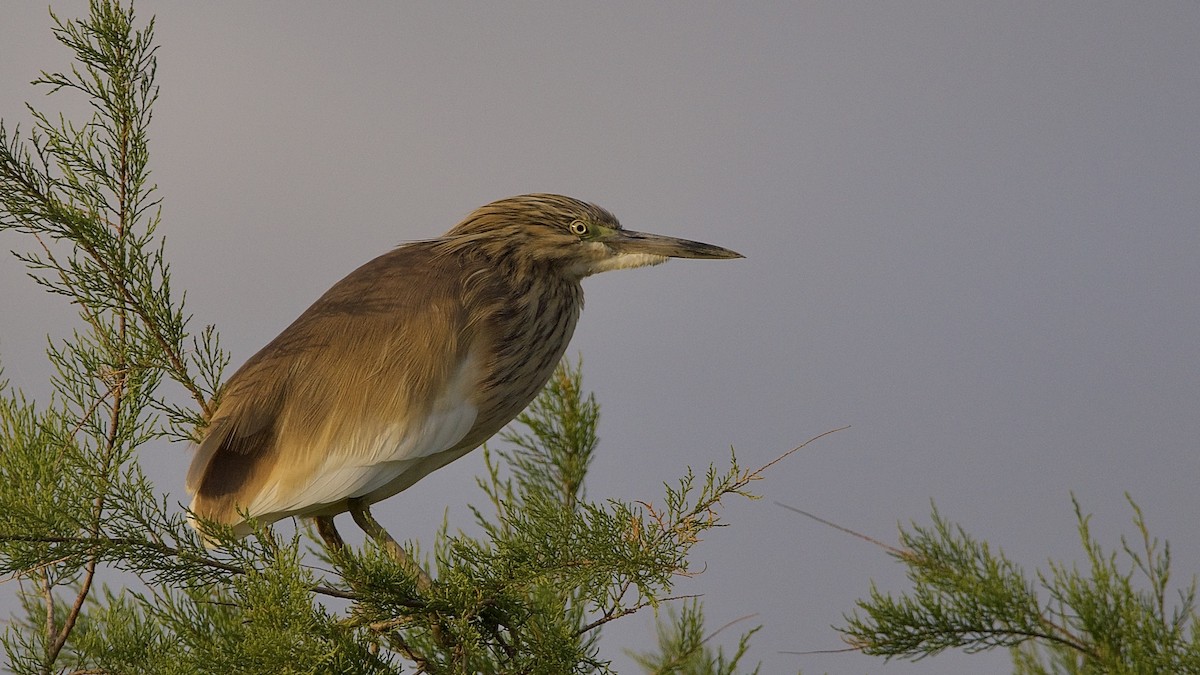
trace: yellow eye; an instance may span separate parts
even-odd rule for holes
[[[588,232],[588,227],[586,223],[580,220],[573,220],[569,226],[569,230],[574,234],[581,237],[586,235]]]

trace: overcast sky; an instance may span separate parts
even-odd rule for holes
[[[927,521],[930,503],[1031,570],[1051,558],[1080,561],[1069,494],[1075,493],[1107,548],[1132,531],[1125,490],[1143,507],[1154,533],[1171,541],[1178,579],[1200,572],[1200,453],[1200,4],[1194,1],[654,3],[170,3],[138,2],[141,18],[157,15],[160,96],[151,133],[151,157],[174,276],[199,324],[216,323],[237,365],[269,340],[335,280],[399,242],[439,235],[478,205],[512,194],[555,191],[600,203],[633,229],[710,241],[747,255],[738,261],[676,261],[662,267],[605,274],[585,281],[588,303],[571,349],[585,358],[585,381],[603,405],[600,455],[590,476],[589,496],[661,501],[662,482],[727,457],[732,444],[745,466],[758,466],[820,432],[852,424],[775,467],[756,488],[764,500],[728,504],[728,523],[695,551],[702,574],[678,590],[703,593],[712,627],[755,614],[720,636],[725,645],[759,622],[751,653],[769,673],[1004,673],[1008,655],[944,655],[917,664],[887,663],[857,654],[782,654],[843,647],[832,628],[875,581],[886,591],[907,588],[902,570],[878,549],[773,505],[782,501],[891,542],[899,521]],[[46,335],[68,330],[72,311],[37,291],[12,258],[0,260],[0,354],[12,382],[44,399],[49,368],[41,353]],[[51,38],[45,2],[6,3],[0,25],[0,117],[27,123],[24,100],[52,111],[66,103],[27,86],[39,69],[64,69],[70,56]],[[447,507],[453,522],[466,523],[482,463],[476,452],[375,509],[394,535],[429,542]],[[162,489],[181,502],[189,449],[164,444],[143,456]],[[638,614],[608,630],[607,653],[626,666],[620,647],[648,648],[651,614]],[[60,16],[79,16],[86,2],[54,2]],[[29,243],[7,233],[0,249],[27,248]]]

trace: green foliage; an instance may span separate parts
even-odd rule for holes
[[[612,500],[593,502],[583,499],[583,471],[594,448],[598,409],[592,397],[583,398],[580,370],[563,363],[535,404],[518,420],[525,429],[505,435],[515,447],[495,453],[485,449],[488,477],[479,481],[495,512],[472,509],[484,538],[444,529],[435,547],[435,582],[428,592],[418,596],[416,579],[376,547],[340,556],[335,561],[356,596],[354,623],[372,627],[399,653],[431,672],[608,672],[608,662],[598,654],[599,631],[602,625],[668,599],[675,577],[688,574],[687,553],[705,531],[719,524],[714,508],[725,495],[745,493],[745,485],[756,476],[733,465],[726,473],[713,472],[698,490],[690,477],[671,490],[664,510]]]
[[[82,125],[29,108],[35,123],[28,139],[0,124],[0,228],[28,235],[34,250],[16,256],[27,265],[35,282],[78,307],[80,327],[69,339],[50,343],[47,353],[54,370],[54,397],[40,408],[6,386],[0,398],[0,571],[22,579],[22,598],[30,617],[25,630],[7,630],[3,640],[17,672],[48,672],[54,663],[76,659],[66,645],[75,628],[88,622],[88,602],[98,570],[106,566],[149,573],[148,582],[187,574],[154,562],[169,551],[172,559],[189,546],[198,552],[179,515],[169,513],[141,472],[134,451],[154,438],[190,431],[215,392],[225,360],[211,331],[187,345],[187,316],[172,294],[161,239],[154,235],[159,215],[147,164],[146,133],[155,99],[153,25],[135,31],[132,13],[112,3],[93,2],[89,18],[77,22],[54,19],[56,38],[73,52],[79,64],[68,73],[42,73],[34,84],[86,96],[93,113]],[[198,412],[167,402],[164,381],[172,380],[193,396]]]
[[[497,454],[510,468],[518,484],[518,491],[527,494],[541,494],[552,497],[573,508],[577,499],[584,497],[584,479],[599,440],[596,434],[599,406],[592,395],[582,396],[581,359],[574,368],[560,368],[547,385],[547,395],[539,397],[516,420],[528,431],[524,433],[511,429],[502,432],[501,439],[513,448],[508,451],[501,451]],[[490,484],[480,480],[480,485],[498,506],[499,497],[494,490],[501,485],[497,482],[496,466],[489,461]],[[505,486],[505,497],[512,497],[513,491],[511,484]]]
[[[942,518],[935,508],[930,528],[915,525],[901,531],[902,549],[893,554],[906,568],[914,589],[898,597],[873,589],[841,631],[850,644],[866,653],[892,658],[920,659],[952,648],[973,652],[999,647],[1011,647],[1017,674],[1129,673],[1200,673],[1200,633],[1195,603],[1196,579],[1178,593],[1177,603],[1170,604],[1170,548],[1151,537],[1139,507],[1130,499],[1140,540],[1136,548],[1122,537],[1122,555],[1104,550],[1091,535],[1088,517],[1074,501],[1080,539],[1088,562],[1087,570],[1056,562],[1032,578],[1013,562]]]
[[[115,673],[391,673],[414,669],[432,673],[557,673],[610,671],[597,642],[604,624],[669,600],[674,581],[691,573],[688,554],[705,532],[719,525],[718,509],[725,496],[744,495],[763,470],[709,468],[702,481],[691,473],[667,488],[663,502],[588,501],[583,484],[597,443],[598,404],[583,390],[579,365],[562,364],[550,384],[504,439],[508,446],[487,454],[488,475],[479,481],[488,508],[473,509],[479,537],[445,527],[433,547],[433,582],[427,586],[377,544],[328,553],[312,549],[299,535],[282,539],[266,528],[243,540],[217,532],[218,549],[206,549],[167,494],[158,493],[140,470],[139,456],[165,440],[190,440],[212,411],[227,359],[211,326],[192,335],[181,296],[173,291],[149,167],[148,129],[156,96],[153,21],[138,29],[132,10],[110,0],[93,0],[87,19],[55,22],[54,34],[79,64],[68,73],[43,73],[34,83],[85,97],[93,113],[83,125],[30,109],[35,124],[28,138],[0,123],[0,228],[27,235],[32,251],[17,254],[37,284],[79,308],[80,327],[69,338],[49,344],[55,394],[39,407],[5,382],[0,387],[0,574],[15,577],[23,610],[0,636],[11,671]],[[748,644],[744,636],[732,661],[717,652],[707,666],[698,605],[677,615],[679,642],[664,642],[661,665],[686,656],[690,672],[730,673]]]
[[[705,635],[705,624],[702,608],[699,602],[693,601],[682,606],[681,610],[669,609],[669,621],[658,620],[657,624],[658,652],[652,653],[632,654],[637,662],[647,673],[689,675],[735,675],[740,661],[749,649],[749,639],[759,628],[753,629],[742,635],[733,657],[727,657],[719,646],[715,652],[707,644],[716,634]],[[756,667],[752,673],[757,674],[760,668]]]

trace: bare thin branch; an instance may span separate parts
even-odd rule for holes
[[[868,535],[856,531],[810,513],[801,509],[777,501],[773,503],[780,507],[794,512],[809,518],[815,521],[865,541],[886,550],[890,553],[899,557],[905,557],[912,554],[911,553],[885,543]]]

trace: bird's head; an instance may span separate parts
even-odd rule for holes
[[[490,254],[509,256],[520,262],[538,266],[551,265],[564,275],[577,280],[603,271],[659,264],[671,258],[723,259],[744,257],[734,251],[700,242],[626,230],[611,213],[595,205],[562,195],[546,194],[528,194],[500,200],[479,208],[444,236],[446,242],[454,246],[471,246]]]

